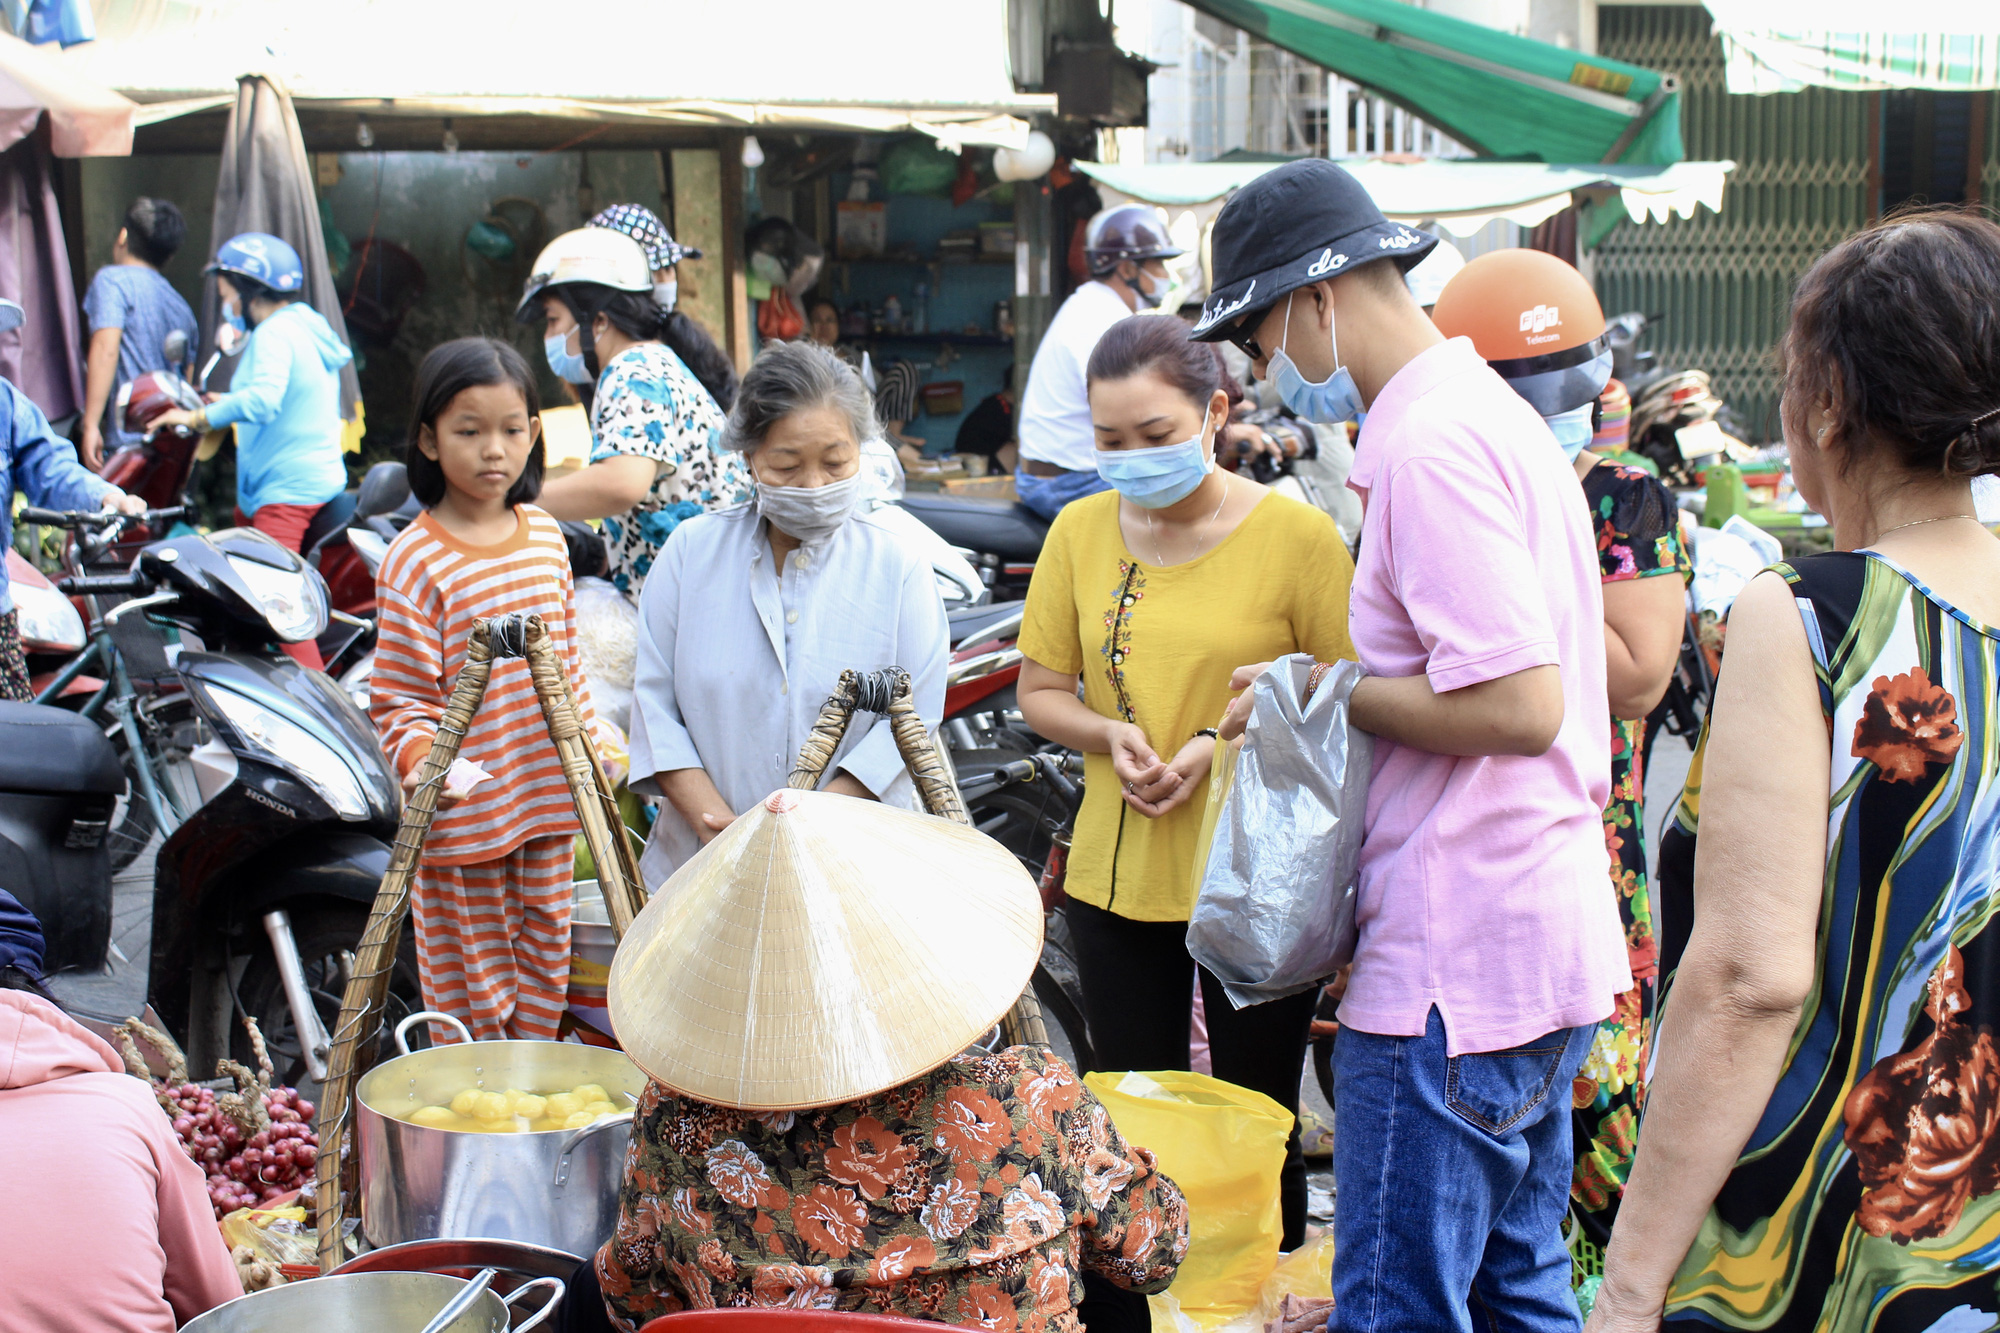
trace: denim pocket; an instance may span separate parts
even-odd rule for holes
[[[1472,1124],[1492,1134],[1504,1134],[1543,1103],[1560,1070],[1570,1040],[1575,1039],[1576,1029],[1560,1029],[1516,1047],[1494,1052],[1448,1057],[1445,1086],[1446,1101],[1451,1110]]]

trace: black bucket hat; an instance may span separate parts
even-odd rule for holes
[[[1219,341],[1244,317],[1261,312],[1292,291],[1361,264],[1390,257],[1406,272],[1436,247],[1436,236],[1387,220],[1361,184],[1347,171],[1325,159],[1303,159],[1275,168],[1244,185],[1218,214],[1212,237],[1212,289],[1190,336],[1198,341]]]

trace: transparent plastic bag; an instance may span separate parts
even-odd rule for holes
[[[1356,935],[1356,876],[1372,757],[1372,739],[1349,725],[1349,697],[1366,671],[1355,661],[1333,662],[1315,689],[1309,685],[1316,664],[1302,653],[1277,662],[1253,685],[1253,705],[1243,747],[1211,787],[1213,835],[1201,860],[1201,880],[1186,939],[1191,955],[1220,980],[1238,1009],[1300,992],[1327,979],[1352,958]]]

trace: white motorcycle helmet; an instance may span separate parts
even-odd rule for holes
[[[654,283],[644,248],[627,234],[601,227],[584,227],[560,235],[547,245],[535,261],[515,313],[518,321],[531,324],[540,317],[535,303],[548,287],[573,283],[596,284],[616,290],[650,294]]]

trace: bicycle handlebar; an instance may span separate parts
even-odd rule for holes
[[[79,576],[63,578],[55,582],[57,590],[66,595],[135,595],[149,591],[152,583],[143,576],[134,574],[110,576]]]
[[[141,522],[150,525],[177,520],[187,515],[187,506],[170,506],[162,508],[145,510],[135,514],[127,514],[111,510],[71,511],[57,511],[31,507],[22,508],[17,517],[20,522],[73,530],[98,530],[118,524]]]

